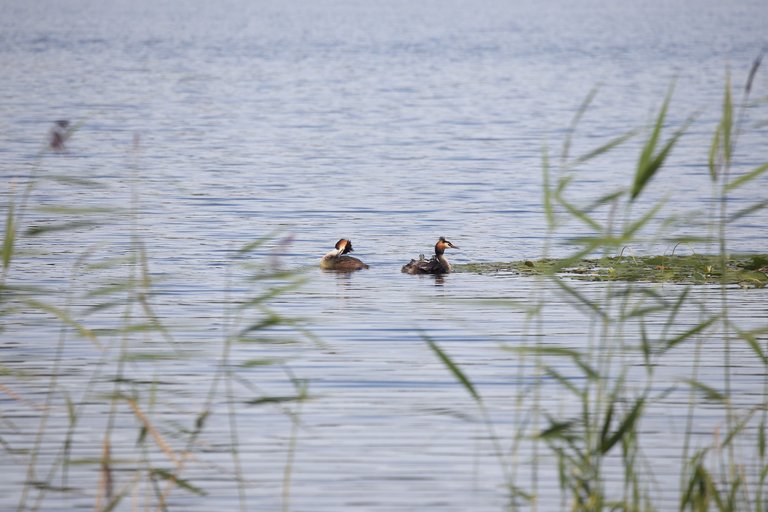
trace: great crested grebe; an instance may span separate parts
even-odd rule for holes
[[[323,256],[320,262],[321,269],[332,270],[343,272],[350,272],[363,269],[367,269],[370,267],[358,259],[351,256],[346,256],[346,254],[353,251],[351,240],[341,239],[335,245],[335,249]]]
[[[452,267],[444,256],[445,248],[452,248],[459,249],[454,245],[441,236],[435,246],[435,255],[427,261],[422,253],[418,261],[413,259],[408,263],[401,268],[402,273],[415,274],[443,274],[452,272]]]

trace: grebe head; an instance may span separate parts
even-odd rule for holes
[[[446,248],[450,248],[459,249],[459,247],[452,244],[452,243],[441,236],[435,246],[435,253],[439,255],[443,254]]]
[[[341,239],[336,243],[335,248],[340,252],[337,254],[341,255],[346,254],[354,251],[351,241],[347,239]]]

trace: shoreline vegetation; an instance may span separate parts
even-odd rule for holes
[[[697,254],[693,255],[649,256],[623,256],[573,260],[547,258],[535,260],[523,260],[504,262],[485,262],[454,265],[454,272],[461,273],[494,274],[529,276],[546,275],[585,281],[617,281],[659,283],[705,285],[737,285],[743,288],[764,288],[768,283],[768,253],[734,255],[726,259],[724,272],[720,267],[720,255]]]

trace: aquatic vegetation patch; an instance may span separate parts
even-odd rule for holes
[[[734,255],[724,260],[716,255],[697,255],[680,256],[625,256],[575,260],[567,259],[549,259],[461,264],[454,265],[454,271],[484,274],[553,275],[575,279],[593,281],[615,281],[695,284],[718,284],[737,285],[748,288],[764,288],[768,283],[768,254]]]

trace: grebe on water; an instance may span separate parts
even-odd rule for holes
[[[343,272],[350,272],[363,269],[367,269],[370,267],[358,259],[350,256],[346,256],[346,254],[353,251],[351,240],[341,239],[335,245],[335,249],[324,255],[320,262],[321,268],[325,270],[333,270]]]
[[[412,259],[409,263],[403,266],[401,272],[411,274],[442,274],[449,273],[453,270],[451,266],[444,256],[444,252],[446,248],[453,248],[458,249],[458,247],[453,245],[450,241],[447,241],[444,237],[440,237],[435,246],[435,255],[427,261],[422,254],[418,260]]]

